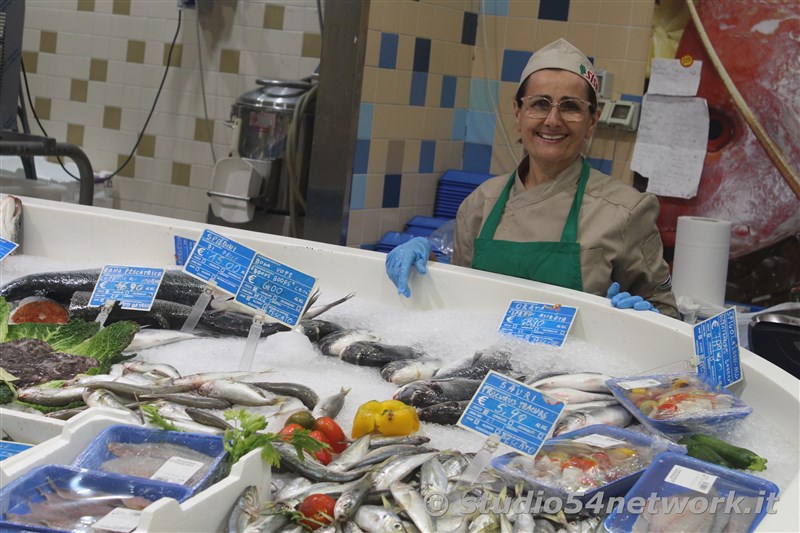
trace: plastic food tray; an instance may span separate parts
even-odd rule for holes
[[[606,530],[611,533],[647,532],[651,528],[661,531],[753,531],[769,510],[769,502],[777,496],[779,489],[772,482],[734,470],[708,463],[688,456],[665,452],[657,456],[628,493],[623,506],[615,508],[604,522]],[[653,509],[666,509],[672,506],[672,513],[663,512],[658,516],[648,516],[639,509],[638,502],[649,502]],[[683,501],[687,502],[683,512],[677,512],[677,505]]]
[[[727,424],[746,417],[752,412],[752,407],[746,404],[724,387],[716,391],[709,385],[700,381],[696,374],[677,373],[679,374],[664,374],[611,379],[606,382],[610,390],[620,403],[627,409],[643,424],[650,428],[666,434],[682,434],[701,431],[705,431],[721,424]],[[699,387],[706,391],[729,396],[732,402],[729,407],[705,413],[698,413],[667,419],[654,419],[644,414],[629,398],[630,390],[620,386],[620,383],[633,382],[658,382],[665,386],[671,383],[675,379],[692,379],[700,383]]]
[[[20,515],[31,514],[32,504],[46,501],[46,497],[60,489],[69,492],[95,491],[117,495],[130,495],[154,502],[164,497],[182,501],[189,497],[189,490],[178,485],[149,480],[85,470],[58,465],[46,465],[37,468],[0,489],[0,508],[2,512],[0,523],[0,529],[4,529],[8,525],[15,525],[17,530],[56,532],[65,530],[39,525],[29,525],[9,518],[9,514]]]
[[[591,425],[574,431],[562,437],[548,439],[542,446],[543,450],[556,448],[560,445],[568,445],[579,439],[581,443],[590,445],[599,452],[615,447],[623,446],[623,444],[613,444],[609,439],[613,439],[637,448],[652,450],[652,458],[664,451],[678,453],[685,453],[685,448],[664,439],[658,438],[616,427],[605,425]],[[561,487],[550,485],[524,475],[520,472],[505,470],[506,465],[519,454],[509,453],[493,459],[492,466],[501,472],[503,476],[514,480],[523,480],[533,489],[542,490],[545,494],[565,499],[569,497],[584,504],[594,499],[598,494],[602,499],[624,495],[634,484],[644,471],[644,467],[599,487],[584,492],[570,493]],[[611,446],[599,445],[604,440]]]
[[[76,459],[72,466],[93,470],[102,471],[102,464],[117,457],[108,450],[109,443],[143,444],[148,443],[167,443],[185,446],[195,451],[211,457],[211,462],[204,475],[194,483],[190,485],[186,485],[193,494],[205,488],[216,481],[224,472],[224,461],[227,456],[221,437],[215,436],[163,430],[125,425],[114,425],[103,430]]]

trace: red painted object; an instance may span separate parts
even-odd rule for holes
[[[697,196],[689,200],[660,196],[661,212],[658,224],[665,246],[674,248],[677,217],[688,215],[725,219],[733,223],[730,257],[735,258],[769,246],[789,236],[800,233],[800,201],[775,167],[737,109],[705,51],[691,19],[683,34],[676,56],[680,58],[687,54],[703,62],[698,96],[707,99],[711,121],[708,148]],[[705,0],[697,3],[698,12],[717,54],[743,97],[796,173],[800,173],[800,45],[797,40],[800,33],[800,2],[787,2],[779,0],[732,1]]]

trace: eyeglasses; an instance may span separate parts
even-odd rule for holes
[[[529,118],[534,119],[544,119],[549,115],[553,107],[557,107],[561,116],[565,121],[574,122],[582,120],[585,116],[590,107],[590,102],[576,98],[567,98],[560,101],[556,104],[546,97],[534,96],[522,97],[522,109]]]

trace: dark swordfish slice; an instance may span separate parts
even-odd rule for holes
[[[13,280],[0,287],[0,295],[8,301],[17,301],[29,296],[43,296],[65,304],[69,303],[73,293],[80,291],[92,291],[100,275],[100,269],[41,273],[24,276]],[[178,270],[167,270],[156,295],[157,299],[188,305],[193,305],[202,292],[204,283]]]

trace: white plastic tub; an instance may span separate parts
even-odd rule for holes
[[[195,239],[207,227],[255,249],[262,254],[319,277],[320,288],[344,292],[356,290],[359,298],[412,309],[496,309],[500,317],[512,299],[564,304],[581,308],[569,335],[630,358],[631,374],[674,363],[681,355],[693,353],[692,329],[688,324],[652,313],[640,313],[611,308],[605,298],[543,284],[441,264],[430,264],[428,276],[413,276],[410,299],[399,296],[384,272],[384,254],[343,247],[135,213],[23,198],[24,207],[22,254],[85,262],[162,266],[174,264],[174,235]],[[758,413],[782,429],[786,437],[800,450],[800,381],[781,369],[746,350],[740,350],[745,381],[731,388]],[[800,531],[800,512],[796,504],[800,499],[800,472],[795,472],[794,478],[781,495],[776,514],[765,517],[759,531]]]

